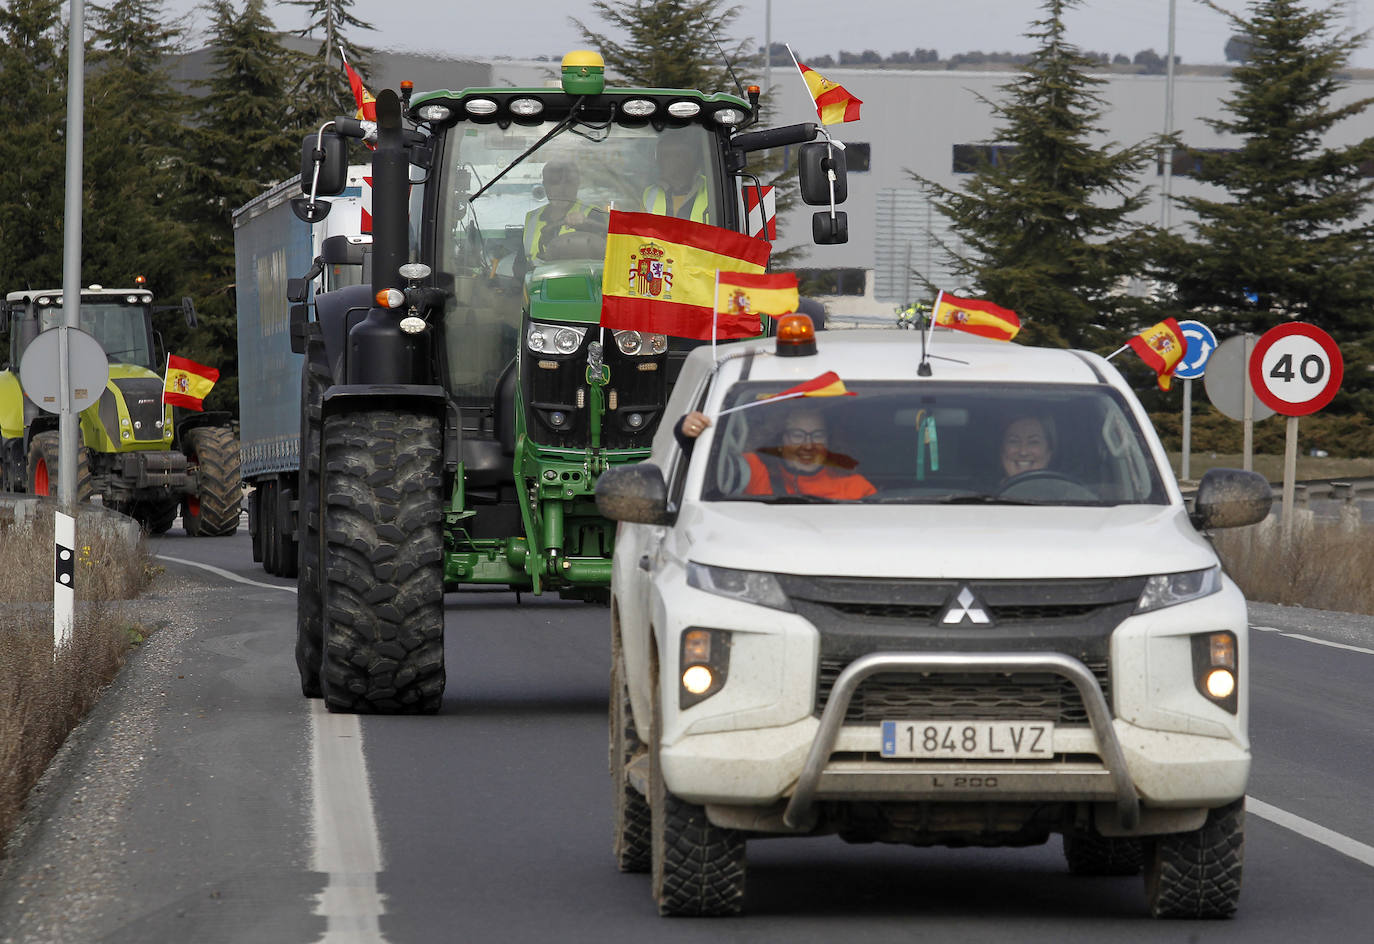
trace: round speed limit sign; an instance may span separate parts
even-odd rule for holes
[[[1336,342],[1322,329],[1308,323],[1294,322],[1276,327],[1267,332],[1256,342],[1249,364],[1251,384],[1260,401],[1282,415],[1301,416],[1313,413],[1330,403],[1338,390],[1343,376],[1343,360]]]

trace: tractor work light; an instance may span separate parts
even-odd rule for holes
[[[742,123],[745,119],[745,113],[739,109],[733,108],[721,108],[715,112],[712,116],[717,123],[728,126],[733,126]]]
[[[533,98],[520,98],[509,101],[508,106],[513,114],[519,117],[533,117],[539,115],[544,109],[543,101]]]
[[[727,679],[731,646],[731,633],[725,630],[691,627],[682,632],[680,648],[680,663],[681,668],[679,700],[680,708],[685,709],[710,697],[722,689]]]
[[[799,314],[783,315],[778,321],[776,335],[775,350],[776,356],[805,356],[817,354],[817,348],[814,325],[809,315]]]
[[[425,279],[430,275],[432,270],[427,264],[412,262],[401,265],[397,271],[403,278],[409,281],[417,281]]]
[[[424,121],[438,123],[447,121],[452,115],[452,110],[448,107],[443,105],[430,103],[420,106],[416,113],[418,118]]]
[[[699,103],[688,100],[681,100],[670,103],[667,107],[668,114],[677,118],[691,118],[699,114],[701,107]]]
[[[1215,704],[1234,715],[1238,712],[1238,662],[1237,641],[1235,635],[1229,631],[1195,634],[1191,639],[1192,660],[1195,684],[1199,692]]]
[[[418,334],[425,330],[426,322],[421,318],[412,315],[404,318],[400,321],[399,326],[402,332],[413,335]]]
[[[494,114],[498,109],[498,105],[494,100],[482,98],[477,98],[466,101],[464,108],[471,115],[478,117],[485,117]]]
[[[653,114],[657,109],[656,103],[647,99],[630,99],[621,104],[620,109],[623,114],[635,118],[644,118]]]

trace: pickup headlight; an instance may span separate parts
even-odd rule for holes
[[[1219,564],[1206,569],[1169,574],[1149,576],[1139,599],[1135,612],[1144,613],[1201,598],[1219,591],[1221,586],[1221,570]]]
[[[793,608],[775,575],[765,572],[758,572],[708,566],[689,561],[686,568],[688,586],[710,593],[755,604],[791,612]]]

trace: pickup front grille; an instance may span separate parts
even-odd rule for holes
[[[892,674],[871,676],[858,687],[845,715],[846,723],[874,723],[887,720],[963,720],[1046,721],[1064,725],[1089,725],[1089,717],[1077,688],[1069,680],[1054,674],[958,673],[933,673],[924,675]],[[817,717],[823,711],[837,679],[848,663],[842,660],[822,659],[819,668],[815,708]],[[1093,672],[1110,706],[1109,670],[1106,662],[1088,662],[1087,667]]]

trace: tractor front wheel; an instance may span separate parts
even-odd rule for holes
[[[241,460],[238,441],[229,429],[218,427],[198,427],[185,433],[183,447],[190,462],[198,468],[197,488],[194,494],[185,497],[183,511],[183,525],[188,536],[228,536],[236,533],[239,523],[242,497]]]
[[[323,595],[322,692],[330,711],[397,714],[434,713],[440,708],[445,681],[443,642],[442,431],[438,416],[410,411],[367,410],[324,417],[322,429],[321,512]]]

